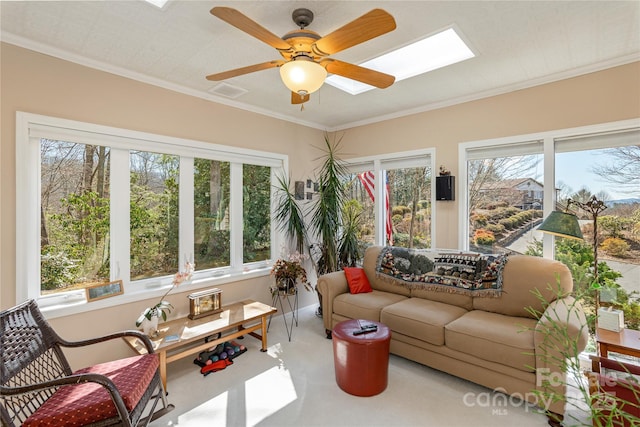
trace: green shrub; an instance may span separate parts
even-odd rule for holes
[[[625,218],[621,218],[617,216],[608,215],[606,216],[602,216],[598,218],[598,223],[607,234],[609,236],[613,238],[618,238],[622,237],[622,231],[630,225],[630,221]]]
[[[394,246],[407,247],[408,245],[409,239],[409,235],[406,233],[396,233],[393,235],[394,241]]]
[[[488,219],[486,215],[482,214],[475,214],[471,216],[471,220],[473,223],[475,228],[485,227],[488,223]]]
[[[555,247],[556,259],[566,265],[571,272],[574,284],[573,295],[579,298],[587,314],[595,315],[595,291],[592,286],[593,278],[593,265],[594,257],[591,245],[582,240],[566,239],[555,239]],[[606,262],[598,262],[598,268],[599,272],[598,279],[600,286],[617,289],[617,301],[624,312],[626,327],[637,329],[640,325],[640,304],[634,299],[629,298],[629,294],[615,281],[623,275],[610,268]],[[535,240],[528,248],[524,254],[542,257],[542,241]],[[590,331],[593,335],[596,326],[592,320],[589,325]]]
[[[76,276],[78,268],[78,264],[76,260],[71,259],[62,251],[55,252],[44,250],[41,256],[41,290],[51,290],[63,288],[76,282]]]
[[[505,226],[501,224],[489,224],[484,228],[489,231],[493,233],[496,235],[504,233],[505,229]]]
[[[499,224],[505,227],[505,229],[510,230],[514,228],[515,222],[510,218],[506,218],[499,220]]]
[[[431,244],[431,240],[430,238],[426,238],[423,236],[414,236],[413,241],[413,247],[417,249],[425,249],[430,248]]]
[[[517,214],[521,212],[521,209],[514,207],[508,207],[504,209],[506,217],[507,216],[512,216]]]
[[[631,246],[622,239],[614,237],[609,237],[601,244],[600,248],[610,255],[620,257],[625,257]]]

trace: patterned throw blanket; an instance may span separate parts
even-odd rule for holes
[[[508,259],[507,254],[493,255],[484,254],[448,253],[435,255],[433,260],[426,255],[410,249],[388,246],[383,248],[378,258],[376,268],[376,276],[388,282],[404,286],[413,289],[422,289],[461,294],[477,297],[499,297],[502,292],[502,271]]]

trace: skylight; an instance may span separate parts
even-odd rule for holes
[[[446,30],[358,65],[395,76],[396,82],[468,59],[474,57],[474,54],[458,35],[452,27]],[[359,94],[375,88],[375,87],[336,75],[331,75],[325,81],[335,87],[353,95]]]
[[[143,0],[157,7],[162,9],[169,0]]]

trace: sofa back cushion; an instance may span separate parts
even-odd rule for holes
[[[534,317],[526,308],[531,308],[540,312],[544,311],[543,302],[534,292],[537,288],[545,301],[550,302],[554,300],[559,296],[564,296],[570,294],[573,288],[573,281],[569,269],[561,262],[534,256],[520,255],[514,255],[509,257],[503,271],[502,293],[500,297],[495,298],[487,297],[473,297],[473,309],[514,316],[525,317]]]
[[[411,289],[411,297],[431,300],[457,306],[471,311],[473,307],[473,299],[471,296],[434,290],[422,289]]]
[[[411,296],[411,291],[409,288],[385,281],[377,277],[376,272],[376,267],[379,255],[383,247],[381,246],[372,246],[366,249],[363,262],[363,267],[366,274],[373,289],[397,294],[407,296]]]

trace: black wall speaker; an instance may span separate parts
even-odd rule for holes
[[[436,200],[440,200],[451,201],[455,200],[455,177],[450,175],[436,177]]]

